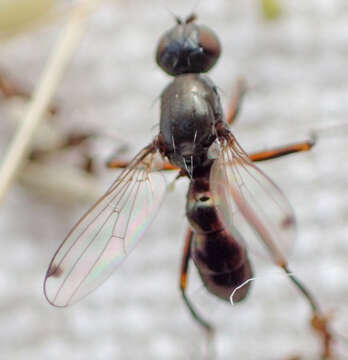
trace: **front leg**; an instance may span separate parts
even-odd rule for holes
[[[317,138],[313,137],[309,140],[297,143],[288,144],[283,146],[271,149],[261,151],[254,153],[248,155],[250,159],[254,162],[269,160],[295,153],[304,151],[308,151],[314,146]]]

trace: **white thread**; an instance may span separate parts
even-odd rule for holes
[[[242,284],[235,288],[230,296],[230,301],[231,305],[234,305],[233,297],[238,290],[250,282],[257,279],[255,278],[257,277],[252,277],[254,278],[250,278],[243,282]]]

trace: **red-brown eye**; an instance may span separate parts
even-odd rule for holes
[[[214,66],[218,59],[221,53],[221,48],[220,43],[213,31],[208,28],[204,26],[199,26],[199,44],[203,51],[204,55],[205,64],[203,72],[210,70]]]
[[[204,26],[199,26],[192,22],[186,22],[184,23],[179,23],[165,34],[160,40],[157,47],[156,56],[156,61],[161,68],[169,74],[175,76],[186,73],[203,73],[209,71],[215,64],[220,55],[221,49],[219,41],[213,31]]]

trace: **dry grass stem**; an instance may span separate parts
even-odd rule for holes
[[[86,0],[73,9],[63,32],[58,40],[57,44],[54,48],[45,68],[23,120],[22,124],[19,128],[11,144],[3,162],[0,172],[0,204],[3,199],[7,190],[21,166],[25,157],[30,149],[31,140],[56,89],[60,81],[73,52],[77,45],[82,34],[90,14],[94,11],[95,7],[101,0]]]

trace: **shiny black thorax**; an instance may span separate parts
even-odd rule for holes
[[[203,166],[207,161],[207,154],[210,146],[216,138],[216,133],[215,129],[217,124],[223,121],[222,109],[218,93],[214,84],[207,76],[196,74],[184,74],[177,77],[166,87],[161,96],[161,105],[160,132],[159,136],[164,154],[172,164],[176,165],[186,173],[192,175],[195,169]]]

